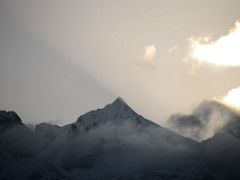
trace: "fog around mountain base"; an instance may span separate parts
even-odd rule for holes
[[[212,137],[216,134],[222,132],[228,132],[232,133],[235,137],[240,137],[239,124],[240,126],[240,117],[238,113],[234,110],[221,103],[216,101],[206,100],[198,105],[191,114],[175,114],[170,117],[168,121],[168,127],[175,132],[184,136],[198,141],[202,141],[208,139]]]
[[[238,171],[239,167],[239,160],[240,142],[236,132],[231,132],[231,128],[224,128],[225,130],[209,139],[200,143],[177,134],[146,119],[138,114],[121,99],[117,98],[113,103],[108,105],[101,109],[95,110],[80,116],[76,122],[62,127],[45,123],[40,124],[34,129],[28,127],[19,120],[16,113],[12,112],[0,111],[5,116],[0,116],[1,127],[0,136],[0,177],[3,179],[16,180],[27,179],[81,179],[85,180],[94,179],[98,180],[101,179],[132,179],[139,180],[150,179],[154,180],[165,179],[180,179],[189,180],[196,179],[200,180],[211,179],[221,179],[240,178]],[[189,125],[201,127],[205,127],[199,120],[208,119],[214,108],[225,108],[224,106],[210,102],[204,102],[195,110],[188,120],[179,118],[176,120],[185,122],[182,127]],[[229,127],[235,127],[233,122],[231,126],[227,123]],[[10,122],[11,126],[8,125],[4,122]],[[234,122],[240,120],[236,118]]]

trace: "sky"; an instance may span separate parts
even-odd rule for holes
[[[16,111],[22,118],[25,123],[32,123],[49,122],[63,125],[75,121],[79,115],[91,110],[102,107],[120,96],[137,112],[159,124],[164,124],[166,120],[171,114],[181,112],[185,113],[190,111],[205,99],[220,99],[226,103],[240,107],[235,97],[240,97],[240,55],[239,51],[240,37],[240,26],[238,22],[240,18],[240,0],[188,0],[177,1],[169,0],[123,0],[119,1],[113,0],[40,0],[0,0],[0,109]]]

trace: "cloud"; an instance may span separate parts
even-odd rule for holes
[[[149,64],[153,64],[154,63],[154,59],[156,54],[156,50],[157,50],[155,46],[156,45],[151,45],[149,46],[145,46],[144,49],[144,53],[143,57],[145,62]]]
[[[240,87],[233,89],[229,91],[228,92],[226,96],[222,99],[224,103],[225,103],[230,106],[237,109],[240,109]]]
[[[177,46],[173,46],[175,47],[170,47],[168,50],[169,53],[171,53],[175,52],[179,50],[179,47]]]
[[[239,137],[240,133],[236,131],[239,125],[239,115],[237,114],[231,109],[217,101],[208,101],[208,100],[201,103],[195,108],[191,114],[176,114],[171,116],[168,121],[168,127],[177,133],[190,138],[200,141],[205,140],[212,137],[216,134],[220,132],[226,131],[231,133]]]
[[[215,41],[211,41],[209,37],[194,37],[190,38],[189,43],[190,41],[190,57],[197,61],[201,63],[205,63],[223,66],[240,66],[240,22],[238,21],[237,21],[234,28],[229,30],[228,34],[223,36],[219,38]]]

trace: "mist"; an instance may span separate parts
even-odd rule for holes
[[[159,172],[159,176],[168,176],[168,171],[176,170],[174,176],[181,177],[185,174],[191,174],[193,170],[193,161],[196,160],[196,154],[195,143],[188,139],[180,138],[176,140],[176,135],[172,135],[168,130],[161,130],[151,127],[137,130],[133,124],[125,123],[119,126],[109,123],[85,133],[62,136],[62,130],[56,131],[60,127],[48,125],[47,127],[40,129],[37,125],[35,132],[23,126],[18,126],[0,133],[0,138],[1,145],[0,156],[0,164],[5,166],[1,171],[1,176],[5,177],[9,177],[13,179],[17,175],[18,179],[35,178],[45,178],[54,176],[57,178],[75,178],[80,177],[84,179],[91,177],[91,179],[103,179],[112,177],[117,178],[127,178],[128,174],[138,177],[151,177],[152,172]],[[16,171],[14,176],[3,174],[12,171]],[[53,128],[49,132],[48,128]],[[18,167],[18,171],[13,170]],[[28,166],[28,170],[24,169]]]
[[[191,114],[177,114],[171,115],[168,121],[168,127],[175,132],[182,135],[193,139],[198,141],[202,141],[210,138],[219,133],[224,132],[229,132],[238,137],[239,136],[238,131],[238,127],[240,116],[238,111],[217,101],[211,100],[206,100],[201,103],[195,108]]]

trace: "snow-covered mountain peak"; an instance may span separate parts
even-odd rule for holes
[[[126,116],[129,117],[133,117],[140,116],[122,99],[124,98],[119,97],[117,98],[110,104],[106,105],[103,109],[107,110],[108,111],[113,111],[111,112],[116,113],[119,115],[113,118],[125,118]]]
[[[117,124],[121,124],[126,122],[136,124],[140,124],[144,126],[153,125],[153,124],[157,126],[156,124],[144,118],[136,113],[121,97],[118,97],[117,99],[112,102],[112,103],[105,106],[104,108],[91,111],[85,114],[80,116],[75,124],[78,126],[82,126],[92,128],[90,127],[96,126],[107,123]]]
[[[105,106],[104,108],[91,111],[83,115],[78,118],[78,122],[84,121],[82,120],[84,119],[100,119],[105,121],[108,120],[122,119],[131,118],[139,116],[121,97],[118,97],[117,99],[112,102],[112,103]]]
[[[127,111],[132,112],[134,112],[134,114],[136,114],[132,108],[128,105],[124,99],[120,97],[117,98],[111,103],[105,106],[104,109],[109,109],[113,110],[118,111],[118,110],[123,108],[124,109]]]
[[[113,103],[115,103],[124,104],[128,106],[124,99],[123,98],[119,96],[118,99],[117,97]]]

